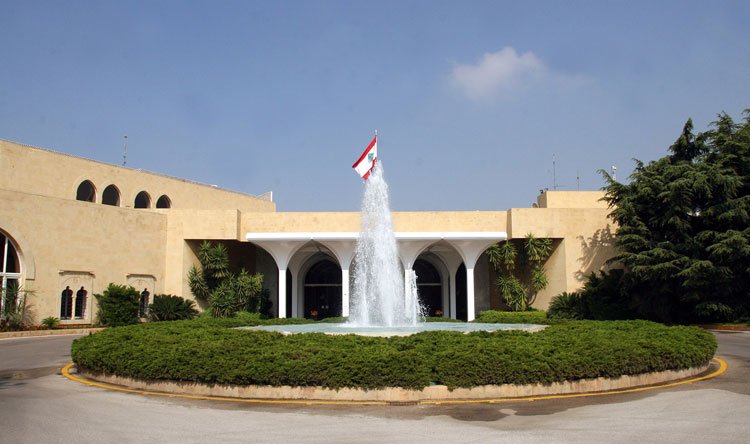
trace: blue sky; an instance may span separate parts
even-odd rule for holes
[[[357,211],[363,189],[351,166],[378,128],[379,149],[395,210],[496,210],[530,206],[541,188],[553,188],[552,161],[554,155],[558,189],[598,189],[603,183],[597,171],[615,165],[622,180],[632,171],[634,157],[646,161],[663,156],[690,116],[701,131],[723,110],[737,119],[750,104],[750,1],[621,1],[292,1],[184,2],[162,1],[0,1],[0,138],[43,147],[106,162],[121,164],[123,136],[128,135],[128,166],[186,178],[252,194],[273,190],[280,211]]]

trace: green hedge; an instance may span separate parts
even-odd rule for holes
[[[670,327],[645,321],[573,321],[551,326],[536,334],[518,331],[486,333],[426,332],[406,337],[381,338],[350,335],[301,334],[285,336],[274,332],[233,330],[218,322],[197,320],[155,323],[109,329],[77,340],[73,343],[72,358],[78,365],[89,370],[151,380],[160,379],[209,383],[308,386],[381,388],[390,386],[420,389],[433,384],[445,384],[451,388],[504,383],[540,383],[688,368],[705,364],[712,358],[717,346],[713,335],[695,327]]]
[[[546,312],[542,311],[524,311],[520,312],[488,310],[480,312],[474,322],[485,323],[525,324],[540,324],[544,325],[549,323]]]

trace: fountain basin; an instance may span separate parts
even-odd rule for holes
[[[530,332],[537,332],[543,330],[547,326],[534,324],[510,324],[476,323],[440,322],[428,322],[410,326],[396,326],[392,327],[374,326],[361,326],[343,323],[322,323],[287,325],[274,325],[242,327],[236,329],[258,331],[258,330],[279,332],[283,334],[318,333],[338,335],[354,334],[364,336],[388,337],[393,336],[407,336],[426,331],[455,331],[465,333],[481,331],[499,331],[518,330]]]

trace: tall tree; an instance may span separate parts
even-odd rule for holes
[[[622,262],[627,269],[623,282],[642,316],[668,322],[680,322],[698,320],[719,320],[747,315],[750,304],[750,152],[750,110],[745,112],[745,123],[737,124],[725,113],[720,114],[709,131],[694,136],[692,120],[688,120],[677,140],[669,149],[670,154],[646,165],[638,160],[629,184],[618,183],[604,171],[606,198],[612,210],[610,216],[618,225],[616,244],[620,253],[614,260]]]

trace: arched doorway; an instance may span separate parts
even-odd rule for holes
[[[9,237],[0,230],[0,314],[4,314],[15,309],[18,303],[21,274],[21,265],[18,253],[16,247]]]
[[[319,319],[341,316],[342,310],[342,279],[341,269],[336,263],[329,259],[323,259],[312,266],[305,275],[304,284],[304,318]]]
[[[442,317],[445,312],[443,305],[443,292],[441,275],[436,267],[428,261],[423,259],[417,259],[412,268],[415,272],[417,277],[417,285],[420,303],[424,310],[424,315],[432,317]]]

